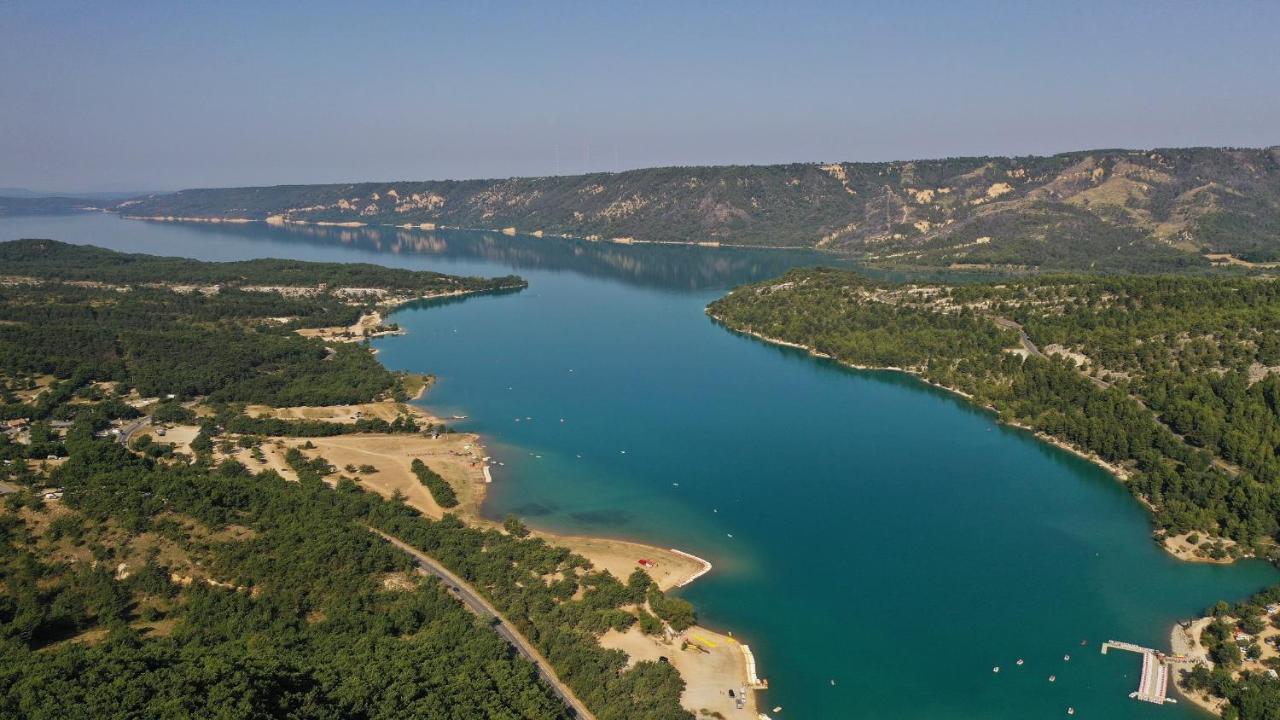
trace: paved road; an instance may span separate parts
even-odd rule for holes
[[[394,546],[413,557],[422,571],[442,579],[453,595],[457,596],[472,612],[485,619],[496,619],[494,630],[537,668],[538,673],[570,709],[572,716],[585,720],[596,720],[583,703],[576,697],[568,686],[561,682],[550,664],[530,642],[525,638],[486,600],[469,584],[454,574],[428,555],[393,536],[371,528],[377,534]]]
[[[1021,342],[1028,353],[1044,358],[1045,354],[1037,347],[1019,323],[999,316],[990,316],[993,322],[1000,327],[1013,330],[1019,333]],[[1193,447],[1199,447],[1172,428],[1138,396],[1131,392],[1127,395],[1144,410],[1150,412],[1154,420],[1167,429],[1186,444]],[[1211,463],[1230,474],[1237,475],[1241,472],[1239,467],[1214,454]],[[1087,379],[1099,388],[1104,390],[1112,387],[1111,383],[1081,371],[1081,376]]]
[[[1003,328],[1014,330],[1019,333],[1021,342],[1025,350],[1031,354],[1043,358],[1045,357],[1044,353],[1032,342],[1028,335],[1020,324],[1009,319],[997,316],[991,316],[992,321],[998,326]]]
[[[119,442],[127,447],[130,437],[143,427],[149,423],[151,417],[145,416],[137,420],[121,429],[120,435],[118,436]]]

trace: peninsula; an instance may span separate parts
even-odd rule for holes
[[[856,273],[821,268],[791,271],[780,278],[738,288],[706,308],[709,316],[733,330],[826,357],[854,368],[902,371],[953,391],[1016,426],[1098,463],[1118,477],[1155,516],[1155,540],[1180,559],[1210,562],[1257,556],[1280,561],[1280,526],[1275,509],[1280,506],[1280,288],[1272,278],[1202,278],[1167,276],[1049,276],[977,284],[879,283]],[[1262,633],[1280,609],[1280,587],[1231,611],[1222,603],[1208,636],[1203,623],[1185,634],[1184,651],[1204,646],[1206,664],[1178,682],[1189,692],[1208,691],[1246,718],[1263,718],[1254,702],[1280,703],[1279,665],[1262,648],[1274,633]],[[1241,670],[1238,642],[1255,665]]]

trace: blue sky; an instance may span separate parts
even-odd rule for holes
[[[902,159],[956,155],[1049,153],[1084,148],[1201,145],[1261,146],[1280,143],[1280,2],[1134,2],[764,3],[742,2],[422,3],[394,2],[81,2],[9,0],[0,11],[0,185],[53,190],[161,189],[254,184],[540,175],[667,165]]]

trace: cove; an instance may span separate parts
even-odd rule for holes
[[[436,373],[441,380],[425,400],[437,413],[468,415],[459,425],[482,434],[500,461],[485,512],[497,518],[511,511],[555,530],[633,538],[691,551],[715,563],[715,571],[684,590],[706,624],[732,631],[750,642],[772,687],[760,707],[784,706],[779,718],[1062,718],[1071,705],[1079,718],[1193,718],[1199,713],[1186,706],[1153,707],[1127,699],[1137,685],[1137,656],[1098,653],[1099,643],[1110,638],[1167,648],[1169,627],[1220,599],[1237,600],[1279,577],[1267,564],[1193,565],[1173,560],[1151,543],[1148,515],[1120,484],[1097,467],[1008,427],[953,395],[892,372],[860,372],[728,332],[705,317],[703,307],[733,285],[831,259],[810,253],[616,245],[503,236],[492,233],[184,225],[131,222],[104,215],[0,220],[0,239],[46,237],[128,251],[217,259],[268,257],[369,262],[469,274],[522,274],[531,286],[520,293],[404,307],[392,316],[409,334],[376,342],[381,360],[392,368]]]

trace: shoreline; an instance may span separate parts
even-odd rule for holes
[[[916,370],[893,366],[866,366],[844,361],[805,345],[767,336],[755,331],[736,329],[708,309],[705,314],[723,327],[737,334],[751,337],[769,344],[806,351],[812,357],[829,360],[847,368],[859,371],[888,371],[904,374],[922,383],[962,397],[976,407],[996,414],[995,419],[998,424],[1028,432],[1038,440],[1070,453],[1101,468],[1123,484],[1131,477],[1129,471],[1090,452],[1014,420],[1008,420],[1000,417],[997,410],[989,405],[979,405],[970,393],[925,378]],[[1197,558],[1184,557],[1172,551],[1161,541],[1160,546],[1171,556],[1185,562],[1199,562]],[[1135,499],[1149,511],[1154,512],[1155,508],[1145,499],[1134,495]],[[1232,560],[1222,564],[1230,564]],[[1154,530],[1152,536],[1156,537]]]
[[[586,557],[596,569],[608,571],[622,581],[637,567],[644,569],[663,592],[688,586],[713,570],[711,562],[692,553],[673,548],[664,549],[649,543],[626,538],[574,535],[543,528],[530,527],[531,535]],[[719,695],[711,696],[712,688],[741,687],[747,717],[756,717],[759,709],[756,692],[768,688],[767,680],[759,679],[756,658],[747,645],[734,638],[732,633],[722,633],[697,623],[684,635],[698,631],[741,649],[725,658],[722,654],[713,665],[705,663],[703,654],[694,650],[688,658],[682,650],[677,669],[687,686],[681,703],[690,702],[684,708],[695,714],[707,706],[725,700]],[[453,509],[467,524],[502,531],[502,522],[485,517],[483,510],[493,478],[490,471],[491,459],[483,437],[474,431],[456,434],[468,440],[473,456],[480,459],[479,480],[470,482],[466,502]],[[424,383],[412,400],[404,404],[410,413],[422,420],[446,425],[424,400],[432,383]],[[671,654],[672,650],[655,637],[643,636],[637,642],[641,653]],[[417,299],[389,303],[386,308],[387,316]],[[405,500],[429,518],[436,514],[420,504]],[[651,565],[639,565],[640,558],[650,559]],[[377,483],[361,479],[376,488]],[[408,334],[402,330],[394,335]]]
[[[1173,686],[1178,695],[1197,708],[1216,717],[1221,715],[1228,702],[1223,699],[1213,697],[1203,693],[1193,692],[1183,687],[1181,680],[1181,671],[1197,664],[1204,663],[1212,667],[1202,646],[1196,640],[1205,627],[1211,622],[1212,618],[1204,617],[1191,622],[1189,627],[1184,628],[1183,623],[1175,623],[1170,632],[1170,647],[1173,654],[1187,655],[1191,659],[1184,663],[1179,663],[1170,668]]]
[[[418,230],[428,232],[435,230],[456,230],[478,232],[490,232],[511,236],[522,235],[539,239],[548,238],[627,245],[638,244],[685,246],[709,248],[804,251],[811,251],[838,256],[835,252],[813,246],[793,245],[788,246],[770,245],[755,245],[714,241],[675,241],[647,240],[619,237],[606,238],[595,236],[583,236],[539,231],[506,233],[506,228],[493,228],[441,225],[433,223],[405,224],[381,223],[369,223],[357,221],[320,221],[281,219],[272,221],[276,216],[264,219],[212,216],[144,216],[116,213],[121,219],[160,222],[184,222],[210,224],[243,224],[260,223],[278,227],[292,225],[346,228],[381,227]],[[419,227],[424,224],[433,226],[428,228]]]

